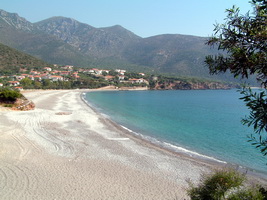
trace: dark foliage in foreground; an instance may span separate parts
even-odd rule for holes
[[[267,140],[266,142],[267,134],[267,117],[266,113],[267,107],[266,92],[267,84],[267,0],[252,0],[251,4],[254,8],[254,14],[247,13],[246,15],[241,15],[239,8],[234,7],[231,9],[226,9],[228,14],[224,24],[216,25],[215,29],[214,29],[216,35],[208,40],[207,44],[211,46],[216,46],[222,53],[214,56],[214,55],[207,56],[205,61],[207,66],[208,66],[211,74],[225,73],[225,72],[229,71],[236,77],[241,76],[242,78],[246,78],[250,75],[256,75],[258,80],[265,89],[258,94],[245,87],[242,91],[243,99],[250,111],[250,116],[244,119],[243,123],[249,126],[253,125],[255,133],[250,136],[250,141],[259,148],[263,155],[267,155]]]
[[[192,200],[249,200],[263,200],[267,199],[266,191],[263,187],[257,186],[258,187],[245,186],[244,182],[246,178],[245,175],[238,172],[232,169],[228,170],[223,170],[217,171],[211,174],[206,175],[202,175],[200,183],[196,186],[190,183],[190,187],[187,192]]]
[[[17,100],[15,99],[22,97],[22,95],[19,91],[7,88],[3,88],[1,89],[0,90],[0,101],[5,102],[13,102]]]

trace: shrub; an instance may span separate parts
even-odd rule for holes
[[[195,186],[191,182],[188,191],[187,189],[188,194],[192,200],[267,200],[267,193],[266,189],[260,186],[254,187],[244,186],[243,183],[245,180],[245,175],[240,173],[235,170],[231,169],[225,170],[218,170],[211,174],[202,175],[199,185]]]
[[[228,200],[265,200],[264,196],[263,195],[260,191],[259,188],[250,188],[246,189],[240,190],[236,192],[229,195],[227,199]]]
[[[14,104],[4,104],[4,107],[9,107],[9,108],[14,106],[12,105]]]
[[[194,184],[190,184],[190,188],[188,190],[188,194],[191,198],[193,200],[215,200],[224,199],[227,191],[233,188],[236,188],[242,185],[242,184],[245,179],[245,175],[241,174],[236,171],[231,169],[232,170],[219,170],[212,174],[204,175],[202,176],[200,184],[197,186],[192,185]]]
[[[22,97],[22,95],[19,91],[11,89],[5,88],[4,88],[0,90],[0,100],[3,101],[9,101],[13,102],[14,101],[18,98]]]

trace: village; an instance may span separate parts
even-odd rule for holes
[[[145,79],[145,73],[129,73],[127,74],[126,70],[118,69],[114,70],[110,70],[93,68],[88,69],[80,68],[78,69],[73,66],[69,65],[62,66],[54,65],[54,67],[39,67],[39,70],[33,69],[20,68],[19,73],[11,75],[0,75],[0,87],[11,87],[20,90],[29,89],[29,85],[25,83],[31,84],[33,83],[38,89],[44,84],[51,84],[60,82],[69,83],[67,88],[71,87],[71,82],[75,83],[77,89],[79,85],[86,87],[86,83],[88,78],[92,80],[93,79],[105,85],[114,85],[119,83],[123,85],[134,86],[148,86],[149,84],[148,80]]]

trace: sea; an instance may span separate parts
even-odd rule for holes
[[[239,99],[242,95],[235,89],[231,90],[167,90],[161,91],[157,90],[147,91],[105,91],[89,92],[84,94],[85,100],[100,113],[116,123],[133,134],[141,138],[172,151],[187,154],[188,156],[195,157],[221,163],[227,163],[237,167],[262,174],[267,174],[267,158],[262,155],[258,149],[257,149],[248,142],[248,136],[253,133],[253,129],[242,124],[241,119],[250,114],[243,101]]]

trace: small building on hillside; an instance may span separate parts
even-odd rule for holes
[[[16,80],[20,81],[26,77],[22,75],[20,76],[14,76]]]
[[[125,76],[123,75],[119,75],[118,77],[120,81],[123,80],[125,80]]]
[[[72,72],[72,77],[77,79],[81,77],[78,75],[78,72],[74,72],[73,74]]]
[[[50,76],[50,79],[53,81],[63,81],[65,79],[61,76]]]
[[[32,80],[34,80],[34,76],[32,75],[28,75],[27,77]]]
[[[144,83],[148,84],[148,81],[142,78],[138,79],[129,79],[129,80],[132,84],[137,83],[139,84]]]
[[[126,71],[126,70],[117,69],[114,71],[121,75],[125,75]]]
[[[51,72],[52,70],[52,68],[48,67],[44,67],[44,70]]]
[[[108,75],[103,77],[106,79],[104,80],[112,80],[116,77]]]
[[[17,87],[19,86],[15,87],[15,89],[22,91],[23,91],[23,87]]]
[[[71,72],[69,71],[59,71],[59,74],[62,76],[67,76],[71,74]]]
[[[18,81],[8,81],[9,85],[12,86],[16,86],[20,85],[20,82]]]
[[[31,72],[30,70],[30,74],[35,75],[41,74],[41,72],[36,71],[32,70]]]
[[[60,68],[63,69],[64,69],[68,71],[73,71],[73,67],[75,66],[67,65],[62,67]]]

